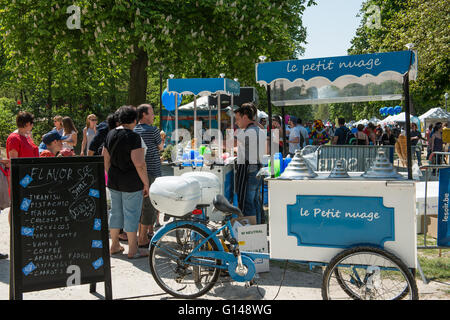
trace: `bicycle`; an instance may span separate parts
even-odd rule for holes
[[[231,225],[231,219],[242,216],[240,209],[231,205],[222,195],[216,195],[213,202],[214,209],[223,213],[223,222],[220,227],[208,226],[209,222],[202,209],[197,209],[180,219],[167,224],[157,232],[151,240],[149,260],[151,272],[156,282],[164,291],[177,298],[192,299],[203,295],[213,288],[219,277],[221,271],[227,271],[232,280],[239,282],[246,282],[247,287],[254,283],[255,268],[254,259],[269,259],[270,255],[266,253],[241,252]],[[404,263],[392,254],[379,248],[364,246],[359,246],[345,250],[332,259],[325,269],[322,286],[322,298],[327,299],[402,299],[408,296],[410,300],[418,299],[418,290],[413,277]],[[218,238],[222,231],[223,239]]]

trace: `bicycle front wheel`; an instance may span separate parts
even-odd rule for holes
[[[166,292],[175,297],[186,299],[196,298],[208,292],[214,285],[218,279],[221,270],[213,266],[220,265],[220,260],[211,258],[196,258],[192,257],[186,260],[187,256],[208,236],[206,232],[192,225],[183,225],[170,230],[162,236],[158,242],[152,244],[150,248],[149,264],[152,275],[159,286]],[[218,249],[213,240],[209,239],[205,244],[200,247],[199,251],[217,251]]]
[[[367,300],[399,300],[401,299],[418,300],[418,291],[416,283],[413,276],[405,264],[398,258],[394,255],[382,249],[371,247],[357,247],[343,251],[331,260],[324,273],[322,287],[322,297],[326,300],[344,299]]]

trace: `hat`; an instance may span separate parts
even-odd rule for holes
[[[289,120],[293,122],[291,123],[297,124],[297,117],[293,116],[292,117],[291,115]]]
[[[68,138],[68,136],[62,136],[56,131],[51,131],[49,132],[43,136],[42,141],[47,145],[51,144],[53,141],[58,140],[64,140]]]

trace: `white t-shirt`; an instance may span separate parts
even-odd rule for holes
[[[297,126],[295,127],[290,129],[290,133],[289,138],[290,141],[300,137],[300,130],[299,126]],[[295,153],[295,151],[301,149],[300,146],[300,139],[299,142],[295,143],[289,143],[289,153]]]

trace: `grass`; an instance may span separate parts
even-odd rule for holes
[[[420,265],[425,276],[429,281],[450,282],[450,248],[448,249],[418,249],[418,257]],[[435,246],[437,240],[427,235],[426,240],[426,245],[431,246]],[[418,246],[424,246],[424,234],[418,234],[417,239]],[[420,273],[416,271],[416,278],[421,278]]]

